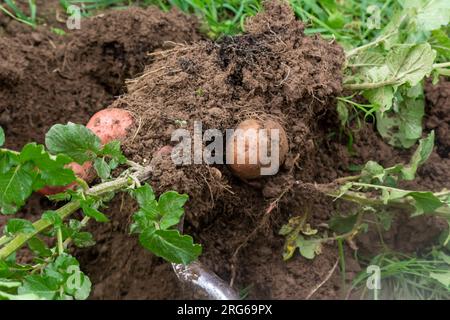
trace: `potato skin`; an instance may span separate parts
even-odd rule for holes
[[[129,129],[134,122],[132,115],[127,111],[122,109],[112,108],[108,108],[100,111],[93,115],[89,121],[86,126],[88,128],[96,134],[100,139],[102,144],[105,144],[113,140],[122,140],[126,137],[128,128]]]
[[[130,113],[126,110],[114,108],[108,108],[100,111],[93,115],[86,126],[98,136],[103,145],[113,140],[122,140],[127,136],[127,131],[133,123],[133,119]],[[82,166],[74,162],[67,165],[67,167],[72,169],[76,176],[84,180],[89,183],[93,181],[96,175],[91,162],[85,162]],[[77,184],[74,182],[66,186],[47,186],[39,190],[38,193],[45,195],[50,195],[60,193],[70,188],[74,188]]]
[[[233,173],[240,178],[245,179],[253,179],[261,177],[261,171],[262,165],[259,158],[259,149],[260,145],[269,143],[265,138],[264,141],[259,141],[255,144],[249,143],[246,138],[245,145],[245,164],[237,164],[238,157],[237,150],[237,145],[235,142],[237,139],[237,130],[227,143],[226,151],[227,153],[227,159],[231,157],[232,150],[234,147],[234,158],[233,164],[228,164],[228,165]],[[279,131],[280,144],[279,155],[279,164],[281,166],[285,159],[289,149],[287,136],[285,131],[279,123],[273,120],[268,120],[264,121],[252,119],[247,119],[239,124],[235,129],[241,129],[244,133],[251,129],[257,130],[264,129],[268,133],[273,129],[278,129]],[[257,164],[249,164],[250,154],[257,153],[257,154]]]

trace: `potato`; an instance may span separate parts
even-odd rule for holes
[[[100,111],[93,115],[87,124],[86,127],[93,131],[100,139],[103,145],[113,140],[122,140],[127,136],[127,131],[131,126],[134,122],[131,114],[127,111],[122,109],[113,108],[109,108]]]
[[[259,156],[260,146],[267,145],[267,151],[270,152],[270,130],[274,129],[278,129],[280,142],[279,149],[279,165],[282,165],[286,157],[289,148],[286,133],[282,126],[278,122],[271,120],[264,121],[252,119],[248,119],[240,123],[235,129],[241,129],[244,136],[249,133],[249,130],[254,129],[256,133],[260,130],[266,130],[266,136],[263,141],[259,141],[259,136],[256,136],[256,143],[247,138],[245,140],[245,151],[238,150],[237,138],[240,132],[235,131],[232,137],[227,142],[226,151],[227,155],[227,159],[232,159],[234,163],[229,163],[228,165],[233,173],[237,176],[243,179],[254,179],[262,176],[261,169],[265,167],[270,167],[270,164],[263,165]],[[239,158],[238,152],[241,152],[241,155],[245,161],[241,164],[237,163]],[[251,157],[255,157],[257,161],[254,163],[250,163]]]
[[[122,140],[127,136],[127,131],[133,123],[133,119],[130,113],[126,110],[114,108],[108,108],[100,111],[93,115],[86,126],[88,128],[92,131],[99,137],[102,144],[105,144],[113,140]],[[67,165],[67,167],[72,169],[76,176],[88,182],[92,182],[95,178],[95,172],[91,162],[87,162],[82,165],[74,162]],[[50,195],[62,192],[70,188],[74,188],[77,184],[74,182],[66,186],[47,186],[39,190],[38,193],[45,195]]]

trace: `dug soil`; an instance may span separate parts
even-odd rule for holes
[[[312,261],[295,254],[288,262],[282,259],[284,239],[277,233],[290,217],[307,214],[309,224],[319,229],[333,214],[350,212],[353,208],[346,203],[332,200],[315,191],[313,183],[327,183],[351,173],[351,168],[373,159],[386,166],[408,161],[412,151],[396,150],[383,142],[369,123],[355,131],[353,148],[349,151],[346,136],[340,133],[334,98],[343,92],[341,70],[344,59],[343,50],[335,43],[313,36],[304,36],[302,24],[297,21],[287,5],[270,1],[262,13],[247,21],[245,34],[213,42],[204,40],[197,34],[195,22],[177,12],[164,14],[154,9],[130,9],[108,13],[96,18],[83,20],[83,29],[61,38],[40,28],[34,31],[6,32],[0,40],[0,124],[6,131],[8,146],[17,149],[29,140],[41,142],[50,125],[69,121],[83,123],[97,110],[110,106],[129,110],[137,121],[124,144],[124,152],[137,163],[154,165],[154,172],[149,182],[157,192],[173,189],[191,196],[186,208],[185,231],[203,246],[202,262],[243,294],[255,299],[335,299],[345,296],[335,243],[325,244],[321,253]],[[111,218],[111,223],[89,225],[98,244],[90,248],[76,251],[83,269],[94,283],[92,299],[166,299],[189,298],[191,294],[180,285],[170,265],[146,251],[128,231],[136,205],[126,196],[120,196],[111,202],[106,212]],[[286,129],[290,149],[278,175],[250,181],[238,180],[225,165],[203,165],[175,166],[169,156],[155,154],[161,147],[172,144],[171,135],[176,128],[191,130],[195,121],[202,121],[203,130],[214,128],[223,131],[248,118],[277,120]],[[407,186],[416,189],[440,190],[450,182],[449,167],[450,82],[442,81],[437,87],[427,83],[427,108],[426,130],[435,130],[437,134],[436,148],[430,159],[419,171],[419,178]],[[432,243],[444,226],[434,219],[408,219],[400,213],[392,229],[382,236],[393,250],[416,251]],[[378,235],[369,232],[345,250],[347,259],[346,277],[349,281],[362,267],[352,258],[355,245],[363,252],[372,253],[377,251]],[[36,195],[21,215],[36,217],[51,204]],[[7,31],[13,21],[3,25]]]

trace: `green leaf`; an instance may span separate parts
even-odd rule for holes
[[[402,171],[403,179],[408,180],[414,180],[416,172],[419,166],[426,162],[431,154],[433,150],[435,137],[434,130],[425,138],[420,140],[419,146],[414,153],[408,166],[403,168]]]
[[[387,55],[387,65],[391,73],[400,85],[407,82],[411,86],[415,86],[426,76],[430,74],[433,69],[433,64],[436,57],[436,52],[432,50],[431,46],[427,43],[422,43],[424,44],[398,46],[394,47]]]
[[[395,107],[393,112],[387,113],[376,112],[376,122],[377,128],[382,137],[386,139],[389,144],[399,147],[408,148],[415,144],[422,134],[422,121],[424,114],[425,103],[423,97],[417,98],[411,98],[399,94],[395,102]]]
[[[369,102],[376,106],[378,111],[382,113],[391,109],[393,103],[394,93],[394,88],[390,86],[385,86],[376,89],[366,90],[363,92],[363,96],[369,100]]]
[[[430,191],[410,191],[398,189],[384,189],[383,192],[383,198],[386,204],[390,201],[404,198],[411,197],[415,200],[413,204],[416,210],[413,214],[413,216],[420,215],[424,213],[431,213],[446,204],[437,197]]]
[[[121,150],[121,146],[120,141],[116,140],[114,140],[104,145],[102,152],[103,155],[111,157],[117,164],[121,164],[125,163],[127,159],[126,158],[123,154]]]
[[[50,211],[45,211],[42,216],[43,219],[46,220],[52,224],[53,224],[54,227],[57,228],[61,227],[63,221],[56,211],[54,211],[48,210]]]
[[[5,136],[3,128],[0,125],[0,147],[4,145],[5,141]]]
[[[164,193],[159,197],[158,206],[159,212],[162,217],[160,221],[160,228],[164,230],[168,229],[170,227],[178,224],[182,215],[183,215],[184,211],[183,207],[189,197],[185,194],[182,195],[174,191],[169,191]]]
[[[77,232],[79,233],[75,233],[72,237],[72,239],[74,243],[78,248],[82,248],[89,247],[95,245],[95,241],[92,234],[88,232]]]
[[[414,198],[416,211],[413,216],[419,215],[423,213],[431,213],[433,212],[444,205],[439,198],[438,198],[431,192],[426,192],[414,191],[416,192],[411,192],[407,195]]]
[[[384,182],[384,181],[386,174],[385,168],[377,163],[377,162],[370,160],[369,160],[361,171],[361,181],[367,183],[371,183],[375,179],[380,183]]]
[[[35,236],[28,240],[27,244],[30,249],[41,257],[50,257],[52,254],[52,252],[44,242],[39,238]]]
[[[421,30],[426,31],[430,31],[438,29],[442,26],[448,25],[450,18],[450,3],[446,0],[409,0],[404,2],[404,9],[412,9],[414,20],[417,27]]]
[[[105,160],[105,158],[96,158],[94,162],[94,167],[98,175],[102,180],[106,180],[110,177],[111,173],[111,169]]]
[[[5,229],[5,233],[14,235],[19,233],[30,234],[34,233],[36,230],[32,223],[32,222],[29,221],[24,219],[9,219],[6,225]]]
[[[98,222],[109,222],[109,219],[102,213],[96,209],[92,207],[87,205],[81,204],[81,207],[85,215],[95,219]]]
[[[44,146],[33,143],[28,143],[22,150],[20,154],[20,159],[21,163],[32,162],[39,170],[39,176],[41,180],[41,185],[33,187],[36,189],[46,186],[63,186],[73,182],[76,178],[72,170],[64,167],[72,161],[70,157],[63,155],[52,156],[44,150]]]
[[[59,124],[53,126],[46,135],[45,142],[49,151],[54,154],[65,154],[72,158],[76,162],[83,165],[86,161],[93,160],[98,153],[100,153],[101,143],[100,139],[90,130],[84,126],[68,122],[67,126]]]
[[[58,289],[58,285],[56,281],[50,277],[38,275],[30,275],[25,277],[22,286],[18,288],[18,295],[30,294],[34,294],[39,297],[44,299],[51,300],[55,298]]]
[[[296,241],[296,244],[299,249],[300,254],[304,257],[309,260],[314,259],[316,255],[321,253],[321,246],[322,248],[320,241],[310,240],[306,240],[301,236],[299,236]]]
[[[432,33],[432,37],[431,44],[434,50],[436,50],[438,54],[438,58],[442,59],[444,61],[449,61],[450,59],[450,38],[445,31],[441,29],[442,30],[434,30]]]
[[[194,261],[201,254],[202,248],[199,244],[194,244],[191,236],[186,235],[182,235],[176,230],[161,230],[147,229],[138,237],[141,245],[156,255],[170,262],[182,264],[186,265]]]
[[[144,185],[131,191],[131,195],[135,198],[138,203],[140,207],[144,207],[146,204],[151,202],[156,199],[153,190],[150,185],[149,186],[146,182]]]
[[[336,215],[332,216],[328,224],[329,224],[330,229],[334,231],[339,234],[344,234],[351,231],[354,227],[357,221],[358,214],[353,214],[355,215],[350,215],[345,217]]]
[[[0,205],[2,213],[7,214],[15,213],[20,207],[24,205],[26,200],[33,193],[33,184],[37,175],[37,172],[33,170],[33,166],[29,164],[24,165],[20,165],[10,168],[8,171],[0,175]]]

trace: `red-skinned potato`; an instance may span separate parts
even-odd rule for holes
[[[254,179],[261,176],[261,168],[265,167],[260,163],[259,152],[259,148],[264,144],[268,146],[268,150],[270,150],[270,139],[268,139],[271,129],[279,129],[279,165],[281,166],[285,159],[289,149],[287,136],[285,131],[279,123],[273,120],[262,121],[262,120],[249,119],[242,122],[237,126],[234,134],[231,139],[227,142],[227,146],[226,150],[227,154],[227,159],[233,158],[233,163],[228,165],[234,175],[242,179]],[[238,150],[238,144],[236,143],[239,132],[239,128],[244,135],[251,130],[255,130],[255,133],[262,129],[266,131],[267,135],[265,141],[259,141],[259,135],[256,139],[256,143],[252,143],[249,138],[245,139],[245,150]],[[250,163],[250,157],[254,154],[257,160],[256,163]],[[240,155],[244,156],[244,163],[237,163]]]
[[[98,112],[91,117],[86,126],[88,128],[98,136],[102,144],[103,145],[114,140],[122,140],[126,137],[128,130],[133,123],[133,119],[130,113],[126,110],[114,108],[108,108]],[[82,165],[74,162],[67,165],[67,167],[72,169],[76,176],[84,180],[89,183],[94,180],[96,175],[91,162],[87,162]],[[62,192],[70,188],[74,188],[76,185],[76,181],[66,186],[46,186],[37,192],[43,195],[50,195]]]
[[[126,137],[128,130],[133,123],[133,118],[131,114],[127,111],[122,109],[113,108],[109,108],[100,111],[93,115],[89,121],[86,126],[88,128],[96,134],[100,139],[102,144],[105,144],[113,140],[122,140]]]

